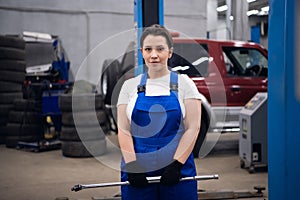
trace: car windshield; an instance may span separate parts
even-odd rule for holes
[[[228,73],[233,75],[248,76],[267,76],[268,66],[268,61],[267,57],[262,54],[258,49],[239,47],[223,47],[223,54],[227,70]]]
[[[208,75],[208,71],[209,55],[207,50],[208,48],[206,44],[190,43],[175,43],[174,46],[174,51],[173,55],[169,61],[168,64],[170,68],[171,66],[172,71],[176,71],[182,74],[186,74],[189,76],[206,76]]]

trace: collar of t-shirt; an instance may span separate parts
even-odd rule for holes
[[[170,83],[169,85],[170,80],[170,76],[169,74],[155,79],[147,79],[146,86],[146,90],[145,95],[148,96],[155,96],[170,95]]]

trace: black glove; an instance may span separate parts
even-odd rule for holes
[[[178,183],[179,183],[181,176],[181,168],[184,165],[176,160],[166,167],[161,177],[161,178],[160,182],[165,185],[170,186],[172,186]]]
[[[131,186],[142,188],[142,187],[146,187],[148,184],[148,180],[146,178],[146,173],[144,173],[142,167],[140,167],[136,161],[132,161],[132,162],[126,164],[125,167],[127,173],[128,179],[129,182]]]

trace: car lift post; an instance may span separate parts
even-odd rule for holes
[[[139,75],[140,74],[144,72],[143,59],[141,53],[139,50],[140,48],[139,39],[142,33],[144,27],[147,27],[156,24],[164,25],[164,15],[163,4],[164,6],[163,0],[134,0],[134,24],[136,31],[136,46],[135,59],[136,61],[135,66],[137,66],[135,69],[135,76]]]

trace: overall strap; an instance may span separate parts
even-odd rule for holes
[[[178,91],[178,74],[174,72],[171,71],[170,74],[170,90],[173,91]]]
[[[178,74],[174,72],[171,71],[170,74],[170,91],[176,92],[175,93],[177,96],[178,88]],[[140,82],[140,83],[137,87],[137,91],[138,93],[143,92],[145,92],[146,88],[146,84],[148,75],[148,71],[146,71],[142,76]]]
[[[140,83],[137,87],[137,93],[145,92],[146,88],[146,84],[148,73],[148,71],[146,71],[142,76],[140,82]]]

